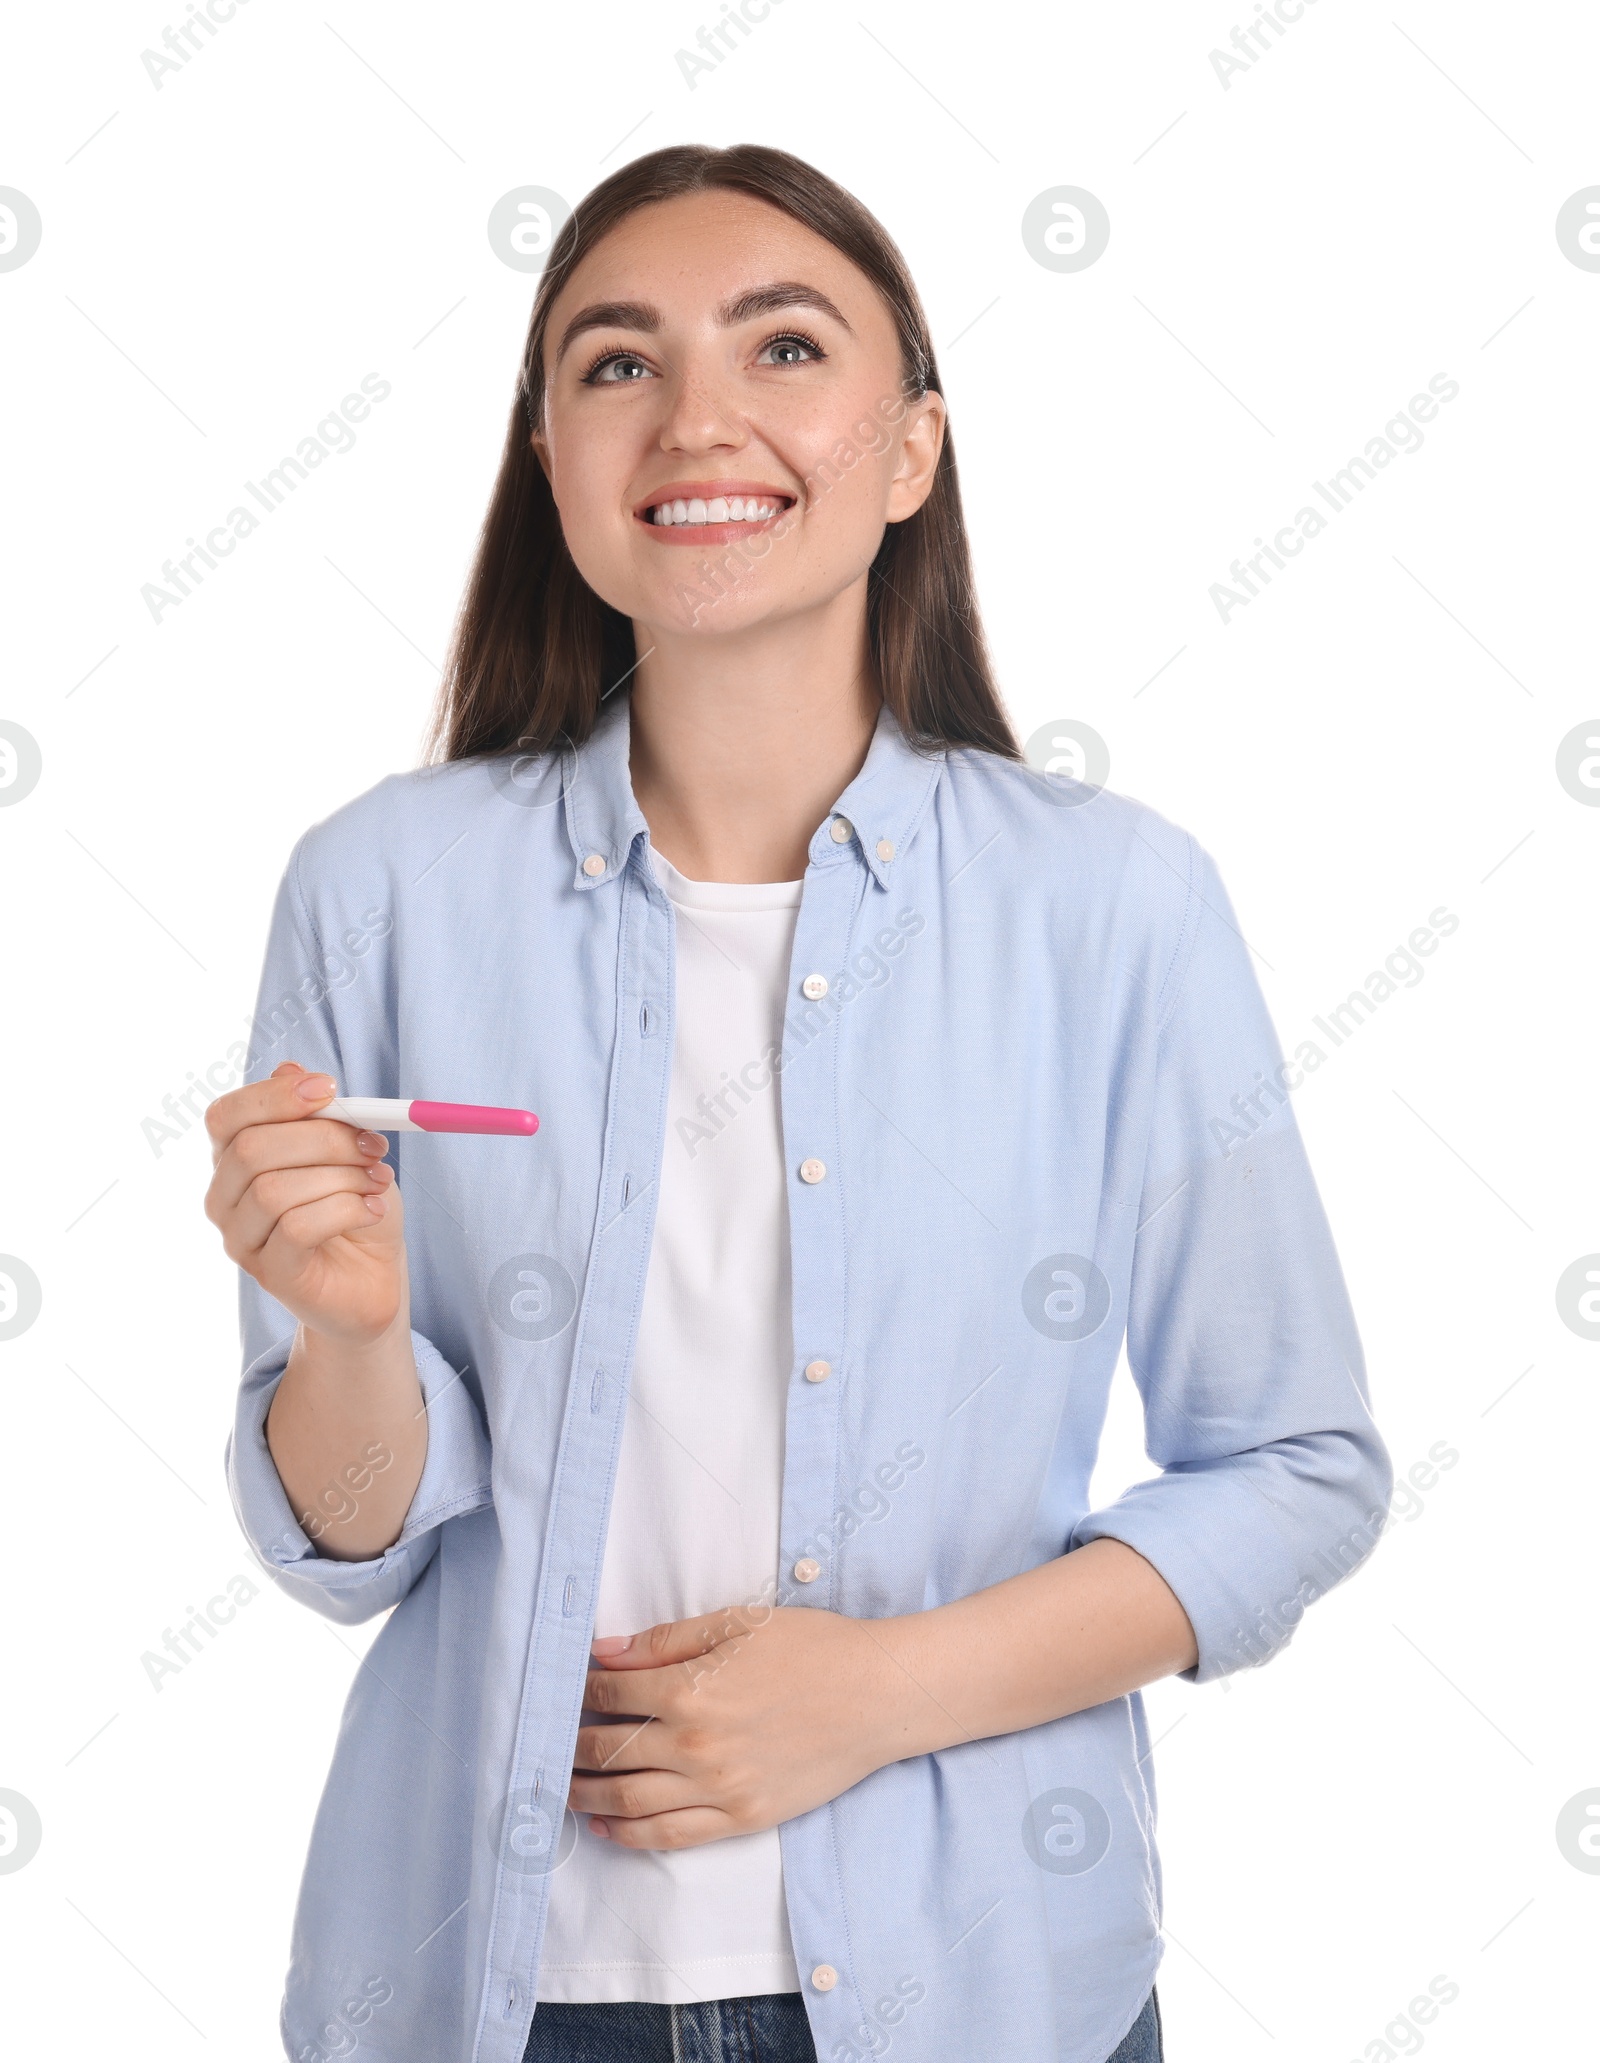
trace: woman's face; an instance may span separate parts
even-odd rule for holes
[[[604,600],[654,634],[733,635],[827,605],[866,575],[888,523],[911,516],[929,493],[943,432],[944,406],[936,395],[908,398],[892,319],[872,283],[830,244],[773,207],[739,194],[710,191],[637,210],[589,252],[554,302],[546,335],[544,428],[532,441],[550,478],[568,546],[583,577]]]

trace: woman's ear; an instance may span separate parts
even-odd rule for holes
[[[552,482],[551,466],[548,448],[542,432],[535,431],[530,434],[529,443],[548,482]]]
[[[948,413],[942,396],[930,390],[907,408],[903,438],[891,482],[886,516],[889,522],[905,521],[921,507],[932,488],[945,434]]]

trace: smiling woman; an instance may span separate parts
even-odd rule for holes
[[[1017,755],[983,643],[946,412],[925,315],[899,252],[865,208],[810,166],[778,152],[748,146],[721,152],[681,146],[626,166],[574,211],[540,280],[524,352],[522,385],[447,671],[437,737],[450,758],[519,745],[533,751],[588,736],[604,696],[631,675],[643,652],[635,627],[700,632],[702,654],[814,591],[866,583],[839,606],[853,620],[865,600],[866,663],[907,737]],[[690,453],[717,461],[685,468]]]
[[[1177,1672],[1203,1682],[1266,1659],[1378,1537],[1391,1484],[1338,1263],[1287,1096],[1266,1100],[1245,1155],[1217,1153],[1207,1122],[1283,1059],[1215,866],[1190,836],[1136,802],[1022,765],[979,631],[945,401],[917,293],[884,229],[838,185],[780,151],[667,149],[621,170],[577,207],[538,287],[509,435],[441,692],[433,764],[382,783],[300,840],[273,918],[263,1009],[367,912],[386,915],[359,983],[316,986],[285,1061],[258,1041],[247,1085],[212,1103],[212,1215],[243,1272],[247,1362],[229,1464],[240,1520],[282,1587],[339,1621],[391,1615],[352,1691],[307,1863],[282,2026],[291,2056],[312,2054],[356,1976],[393,1986],[381,2039],[394,2063],[658,2063],[689,2054],[791,2063],[899,2052],[932,2063],[1157,2063],[1160,1894],[1142,1686]],[[329,1110],[336,1091],[537,1108],[537,1140],[407,1134],[389,1149]],[[1096,1509],[1089,1483],[1124,1341],[1158,1475]]]

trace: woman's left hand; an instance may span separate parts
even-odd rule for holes
[[[1046,1724],[1198,1664],[1195,1632],[1181,1602],[1151,1562],[1117,1539],[1099,1538],[981,1591],[925,1610],[865,1621],[810,1607],[744,1607],[594,1642],[586,1703],[605,1722],[580,1726],[569,1803],[598,1832],[630,1847],[670,1850],[764,1829],[822,1805],[893,1761]]]
[[[920,1751],[907,1717],[907,1678],[882,1638],[892,1622],[865,1622],[818,1608],[738,1608],[595,1642],[585,1704],[608,1720],[580,1727],[568,1803],[597,1834],[638,1849],[674,1850],[772,1827],[834,1798],[886,1763]]]

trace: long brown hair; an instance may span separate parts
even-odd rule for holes
[[[449,760],[509,750],[544,751],[563,738],[580,744],[592,728],[603,697],[627,677],[636,659],[631,622],[587,586],[568,551],[550,485],[529,442],[544,402],[544,342],[551,307],[576,266],[623,219],[641,207],[709,189],[744,193],[780,210],[836,247],[877,287],[896,325],[907,397],[942,391],[925,315],[903,257],[876,218],[848,192],[801,159],[773,148],[678,145],[641,157],[607,178],[580,203],[557,236],[537,289],[505,447],[449,652],[429,740],[430,756]],[[946,435],[930,493],[915,515],[887,527],[868,577],[869,651],[878,689],[913,744],[973,746],[1013,758],[1021,756],[996,688],[980,625],[952,443]]]

